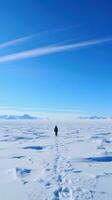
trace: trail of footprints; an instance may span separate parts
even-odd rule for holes
[[[95,177],[90,174],[85,175],[83,171],[75,169],[74,168],[69,158],[65,157],[67,150],[66,145],[61,141],[55,140],[54,142],[54,146],[52,150],[54,154],[54,159],[50,161],[52,162],[47,162],[43,163],[42,170],[42,178],[38,178],[38,173],[39,172],[35,173],[35,179],[30,178],[28,178],[33,176],[33,171],[32,169],[20,168],[16,168],[16,171],[17,177],[21,179],[27,192],[28,192],[29,200],[82,200],[93,200],[96,192],[96,184],[97,180],[96,177]],[[30,146],[24,149],[40,150],[44,149],[39,146],[34,147]],[[103,141],[103,143],[109,144],[108,140]],[[76,134],[74,134],[74,138],[72,139],[76,139]],[[45,148],[45,151],[49,150]],[[90,139],[94,139],[96,138],[92,138]],[[63,154],[64,151],[64,156]]]

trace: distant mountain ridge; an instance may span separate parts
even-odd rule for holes
[[[80,117],[80,119],[107,119],[107,117],[100,116],[102,117],[94,116],[87,116],[85,117]],[[111,119],[111,118],[110,117],[110,119]]]
[[[25,114],[20,116],[16,115],[0,115],[0,120],[35,120],[39,118],[32,116],[31,116],[27,114]]]
[[[0,120],[31,120],[44,119],[48,119],[45,117],[38,117],[32,116],[28,114],[18,115],[13,115],[9,114],[11,115],[3,114],[5,115],[0,115]],[[98,120],[103,119],[101,120],[105,119],[104,120],[108,119],[112,119],[112,117],[97,116],[81,116],[76,119],[87,120],[96,120],[94,119]]]

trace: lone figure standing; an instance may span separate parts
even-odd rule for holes
[[[57,124],[54,129],[55,135],[56,136],[58,136],[58,129]]]

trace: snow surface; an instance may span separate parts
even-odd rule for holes
[[[54,124],[49,121],[4,121],[0,122],[0,200],[66,200],[112,200],[112,191],[111,187],[112,179],[112,120],[80,120],[79,121],[58,123],[59,131],[59,136],[55,137],[53,132]]]

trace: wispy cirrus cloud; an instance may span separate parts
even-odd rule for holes
[[[11,47],[15,46],[19,44],[24,44],[22,43],[27,42],[34,38],[38,39],[36,38],[40,39],[40,38],[45,36],[50,33],[48,32],[50,31],[44,31],[42,32],[41,32],[34,34],[23,37],[20,37],[16,39],[10,40],[6,42],[0,44],[0,50],[10,47]]]
[[[21,37],[11,40],[5,42],[0,44],[0,50],[6,48],[14,46],[28,41],[34,38],[38,38],[39,40],[39,38],[47,36],[53,34],[51,35],[62,32],[64,31],[64,32],[69,30],[73,28],[77,28],[81,26],[82,25],[73,25],[75,26],[71,25],[71,27],[69,24],[69,26],[56,29],[49,31],[50,30],[43,31],[30,35],[22,37]]]
[[[0,49],[2,49],[14,46],[18,44],[22,43],[31,39],[36,35],[31,35],[29,36],[21,37],[16,39],[5,42],[1,44],[0,45]]]
[[[75,43],[64,45],[58,45],[58,46],[54,44],[53,44],[50,46],[46,46],[41,48],[37,48],[25,51],[20,52],[18,53],[10,54],[5,56],[1,56],[0,59],[0,63],[3,63],[13,61],[21,60],[34,57],[38,57],[46,55],[55,53],[62,52],[70,50],[74,50],[84,48],[91,46],[95,46],[96,45],[105,43],[110,42],[112,42],[112,37],[109,38],[97,39],[85,41],[79,43]]]

